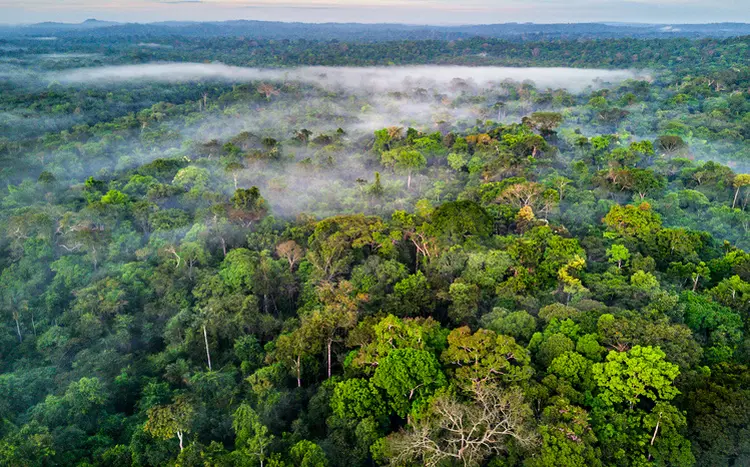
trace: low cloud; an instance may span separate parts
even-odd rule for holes
[[[154,48],[158,49],[161,48],[165,49],[169,49],[174,48],[170,45],[168,45],[157,43],[153,43],[151,42],[145,43],[142,42],[137,44],[137,46],[142,47],[150,48]]]
[[[230,66],[222,64],[176,63],[79,68],[50,74],[49,79],[68,84],[104,84],[134,81],[175,82],[205,81],[244,82],[255,81],[286,82],[291,81],[318,85],[327,88],[360,89],[375,92],[384,92],[418,88],[448,88],[464,85],[484,87],[507,80],[520,81],[533,81],[538,88],[562,88],[576,92],[591,86],[595,87],[607,83],[615,83],[641,76],[638,72],[627,70],[615,70],[555,68],[470,67],[448,66],[364,67],[307,67],[284,69],[264,69]]]
[[[567,89],[573,93],[589,87],[605,86],[641,76],[636,72],[588,69],[428,66],[351,68],[347,67],[306,67],[283,69],[266,69],[235,67],[221,64],[162,63],[142,65],[79,68],[43,75],[46,79],[70,85],[101,86],[155,82],[167,83],[211,81],[252,84],[237,91],[250,97],[215,105],[209,96],[207,108],[195,101],[195,111],[189,119],[168,117],[147,122],[141,134],[165,135],[156,148],[136,140],[112,143],[108,152],[125,156],[80,168],[84,172],[77,176],[96,174],[101,169],[108,173],[140,165],[156,158],[181,155],[193,159],[199,154],[190,148],[216,139],[221,145],[241,134],[251,135],[244,151],[249,155],[265,136],[282,142],[283,163],[248,156],[246,169],[237,174],[240,186],[258,186],[277,215],[290,216],[303,212],[334,213],[361,210],[362,180],[372,183],[373,172],[381,167],[375,157],[357,152],[357,148],[366,146],[374,130],[390,126],[411,127],[427,132],[462,131],[473,126],[479,120],[514,122],[538,107],[531,99],[504,99],[518,88],[518,82],[533,81],[537,88]],[[343,128],[351,145],[316,143],[309,146],[292,144],[291,139],[302,127],[312,132],[313,138],[322,134],[334,135],[339,127]],[[401,176],[383,173],[383,183],[395,192],[404,182]],[[428,179],[414,177],[414,189],[427,196],[432,186]],[[264,96],[260,83],[266,83],[268,95]],[[230,192],[235,185],[231,182],[225,186]]]

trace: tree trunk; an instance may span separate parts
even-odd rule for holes
[[[329,380],[331,377],[331,365],[332,367],[331,359],[331,355],[332,341],[330,338],[327,342],[327,376]]]
[[[733,200],[732,209],[736,208],[735,207],[738,196],[740,189],[740,187],[737,187]]]
[[[184,435],[182,431],[177,431],[177,436],[179,440],[179,446],[181,451],[183,451],[184,447],[183,446],[183,437]]]
[[[650,442],[650,444],[652,447],[656,438],[657,434],[659,428],[662,415],[660,412],[658,421],[657,422],[652,438]]]
[[[696,275],[696,276],[694,280],[692,291],[695,292],[697,288],[698,283],[700,276],[701,275]]]
[[[296,361],[296,365],[297,381],[298,387],[301,387],[301,357],[299,354]]]
[[[207,326],[203,325],[203,329],[204,339],[207,356],[207,360],[209,371],[212,371],[212,366],[211,362],[209,346],[207,336],[207,332],[206,327]]]
[[[407,190],[410,190],[411,182],[411,175],[412,177],[411,171],[408,172],[407,183]]]
[[[18,314],[14,314],[14,320],[16,324],[17,335],[19,340],[19,343],[22,343],[22,335],[20,327],[19,319],[18,318]]]

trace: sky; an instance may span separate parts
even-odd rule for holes
[[[750,22],[750,0],[0,0],[0,23],[30,23],[46,21],[79,22],[89,18],[125,22],[150,22],[172,20],[214,21],[238,19],[313,22],[405,23],[412,24],[479,24],[519,22],[553,23],[590,22],[691,23],[728,22]]]

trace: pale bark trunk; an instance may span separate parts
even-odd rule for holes
[[[735,207],[738,196],[740,189],[739,187],[738,187],[735,192],[734,198],[733,200],[732,209],[736,208]]]
[[[301,357],[298,355],[296,362],[296,366],[297,380],[298,387],[301,387]]]
[[[177,436],[179,440],[179,443],[180,451],[183,451],[184,447],[183,446],[183,438],[184,434],[180,431],[177,431]]]
[[[657,434],[660,424],[661,417],[661,413],[660,412],[659,418],[656,425],[654,433],[650,442],[650,444],[652,447],[656,438]]]
[[[331,365],[332,367],[331,360],[331,355],[332,341],[328,339],[327,344],[327,376],[329,380],[331,377]]]
[[[14,318],[16,324],[16,328],[19,341],[19,343],[22,343],[22,334],[21,332],[19,320],[17,314]]]
[[[207,356],[207,360],[209,371],[212,371],[212,367],[210,354],[209,345],[207,337],[207,332],[206,327],[204,324],[203,329],[204,339]]]

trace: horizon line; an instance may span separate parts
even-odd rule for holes
[[[725,24],[750,26],[750,22],[736,21],[690,22],[642,22],[626,21],[622,22],[612,21],[551,22],[535,22],[513,21],[498,23],[417,23],[395,22],[381,22],[375,23],[326,21],[322,22],[271,20],[238,19],[216,20],[209,21],[168,19],[157,21],[128,21],[124,22],[107,20],[100,20],[96,18],[89,18],[79,22],[70,22],[49,20],[29,23],[8,23],[0,21],[0,26],[23,27],[51,24],[72,26],[81,25],[91,22],[111,23],[111,25],[156,25],[168,23],[203,24],[239,22],[281,23],[288,24],[325,25],[352,25],[373,26],[384,25],[399,26],[450,27],[454,28],[463,27],[518,25],[538,25],[542,26],[555,25],[600,25],[621,27],[634,26],[688,25],[696,26],[701,25],[720,25]]]

